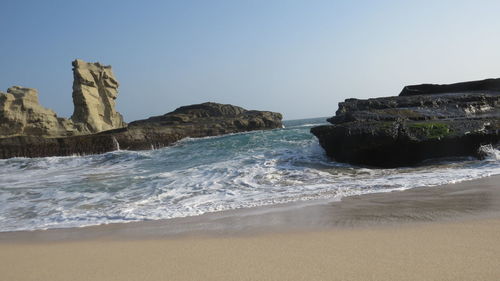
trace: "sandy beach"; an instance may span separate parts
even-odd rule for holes
[[[415,189],[407,191],[351,197],[339,202],[322,202],[219,213],[183,219],[43,231],[0,233],[0,280],[498,280],[500,276],[500,194],[499,176],[483,179],[446,186]]]
[[[430,281],[500,281],[500,35],[500,1],[90,1],[0,1],[1,16],[0,87],[0,281]]]

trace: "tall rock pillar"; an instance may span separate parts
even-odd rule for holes
[[[88,131],[88,133],[94,133],[107,130],[119,128],[126,126],[120,113],[115,110],[115,99],[117,98],[119,85],[112,71],[111,66],[105,66],[98,63],[89,63],[78,59],[72,62],[74,79],[73,86],[73,94],[74,112],[71,118],[80,131]]]

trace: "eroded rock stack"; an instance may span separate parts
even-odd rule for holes
[[[111,66],[105,66],[98,63],[88,63],[78,59],[72,62],[74,78],[73,87],[73,94],[74,112],[71,118],[79,127],[79,131],[85,131],[89,133],[94,133],[126,126],[120,113],[115,110],[115,100],[118,95],[118,88],[119,84],[112,71]]]
[[[333,125],[318,126],[311,129],[328,155],[336,161],[383,167],[397,167],[417,164],[426,159],[441,157],[468,156],[481,157],[479,149],[484,144],[497,144],[500,140],[500,79],[489,79],[484,80],[445,85],[424,84],[404,87],[400,96],[362,100],[349,98],[340,104],[335,116],[327,120]]]
[[[13,86],[7,90],[7,93],[0,92],[0,137],[27,135],[50,137],[53,136],[67,136],[75,134],[75,130],[73,122],[64,118],[59,118],[53,110],[45,108],[39,104],[38,93],[35,89]]]
[[[110,66],[103,66],[98,63],[87,63],[81,60],[74,60],[73,65],[74,78],[73,89],[74,114],[71,119],[59,118],[53,110],[44,107],[39,104],[37,90],[18,86],[14,86],[8,89],[6,93],[0,92],[0,137],[25,136],[58,137],[62,137],[89,134],[112,129],[120,128],[126,126],[121,115],[115,110],[115,100],[118,94],[118,83],[113,74]]]

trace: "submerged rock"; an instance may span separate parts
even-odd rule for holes
[[[333,125],[315,127],[310,130],[318,139],[328,156],[339,162],[385,167],[393,167],[413,165],[427,159],[441,157],[468,156],[480,157],[479,147],[486,144],[496,144],[500,139],[500,79],[487,79],[487,80],[467,82],[447,85],[435,85],[427,84],[405,87],[399,96],[363,100],[348,99],[340,104],[335,116],[328,119]]]

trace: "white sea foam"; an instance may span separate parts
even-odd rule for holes
[[[482,161],[469,159],[451,162],[439,162],[423,167],[395,169],[376,169],[360,168],[333,162],[327,159],[315,139],[308,133],[309,125],[301,127],[300,122],[284,129],[231,135],[222,137],[184,140],[175,146],[151,151],[117,151],[100,155],[77,157],[17,158],[0,160],[0,231],[27,230],[91,225],[116,222],[163,219],[197,215],[209,212],[323,198],[337,200],[346,196],[378,192],[384,192],[463,181],[493,175],[500,174],[499,151],[492,147],[484,147],[488,157]],[[306,121],[303,125],[319,123]]]

